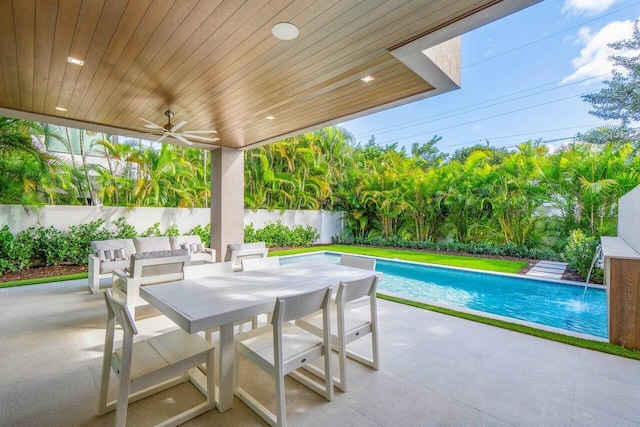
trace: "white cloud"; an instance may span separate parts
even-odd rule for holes
[[[563,79],[561,83],[565,83],[592,78],[600,80],[604,79],[612,72],[613,66],[608,56],[621,53],[615,51],[608,46],[608,44],[625,39],[629,39],[633,36],[633,21],[615,21],[610,23],[595,33],[588,27],[584,27],[579,30],[576,43],[585,45],[580,52],[579,56],[572,59],[571,63],[575,71],[570,75]]]
[[[491,56],[494,52],[494,50],[492,49],[488,49],[485,53],[485,57],[487,57]]]
[[[565,0],[562,9],[562,13],[587,14],[591,15],[600,13],[606,10],[619,0]]]

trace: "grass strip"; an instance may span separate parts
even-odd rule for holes
[[[456,255],[452,255],[439,253],[421,252],[406,250],[363,246],[343,245],[329,245],[320,247],[290,249],[274,252],[269,251],[275,255],[290,255],[322,251],[331,251],[358,254],[385,258],[427,263],[489,271],[515,274],[520,270],[527,265],[527,261],[518,261]]]
[[[495,319],[488,318],[468,313],[453,310],[428,304],[387,295],[377,294],[378,298],[435,312],[481,323],[537,337],[592,350],[632,359],[640,360],[640,351],[626,348],[610,343],[569,336],[557,333]]]
[[[0,288],[5,288],[38,284],[63,281],[70,280],[82,279],[88,277],[88,273],[84,272],[85,273],[76,273],[67,275],[36,278],[16,281],[6,282],[0,282]]]

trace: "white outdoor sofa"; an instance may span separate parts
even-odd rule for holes
[[[185,249],[188,250],[191,264],[196,264],[206,262],[215,262],[215,250],[205,248],[198,235],[187,235],[183,236],[138,237],[131,239],[113,239],[91,242],[93,253],[88,256],[88,286],[92,293],[99,293],[100,278],[111,277],[115,269],[123,270],[129,267],[131,256],[136,253]]]
[[[125,302],[131,313],[135,318],[135,306],[147,303],[139,297],[139,289],[141,285],[149,285],[172,281],[183,280],[183,268],[190,265],[190,253],[186,249],[172,250],[145,252],[139,252],[131,255],[129,268],[126,270],[114,269],[113,276],[112,292]]]

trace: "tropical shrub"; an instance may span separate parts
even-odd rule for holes
[[[395,236],[385,239],[380,237],[368,238],[353,237],[346,235],[332,237],[335,244],[352,244],[374,246],[391,247],[448,252],[464,252],[481,255],[506,256],[510,257],[532,259],[561,260],[560,255],[554,251],[548,248],[531,248],[524,246],[519,246],[513,243],[500,244],[492,243],[478,243],[472,242],[466,243],[454,241],[446,242],[418,241],[401,239]]]
[[[562,254],[562,258],[584,278],[588,275],[599,242],[596,237],[586,235],[582,230],[574,230],[571,234],[569,238]],[[603,270],[597,267],[592,270],[591,281],[598,283],[602,283],[603,275]]]
[[[190,230],[185,234],[190,235],[199,235],[205,247],[210,247],[211,227],[210,222],[204,226],[197,225]]]
[[[316,242],[320,236],[316,229],[310,226],[305,227],[298,225],[292,228],[282,224],[280,220],[275,223],[268,223],[264,228],[256,230],[252,222],[244,228],[245,238],[245,242],[255,242],[264,241],[267,247],[303,246],[307,246]]]
[[[25,268],[30,264],[33,253],[33,247],[32,240],[27,233],[22,233],[14,237],[7,224],[0,229],[0,275],[6,272],[13,272],[21,270]]]

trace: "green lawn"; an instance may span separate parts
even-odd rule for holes
[[[0,282],[0,288],[4,288],[37,284],[56,282],[70,280],[82,279],[88,277],[88,273],[78,273],[67,275],[62,276],[46,277],[38,278],[7,282]]]
[[[303,253],[322,251],[330,251],[359,254],[373,256],[383,258],[395,259],[466,268],[506,273],[516,273],[528,264],[524,261],[515,261],[476,257],[423,252],[416,252],[408,250],[378,248],[372,247],[345,245],[330,245],[313,248],[307,248],[293,249],[278,251],[270,251],[270,254],[277,255],[289,255]]]

